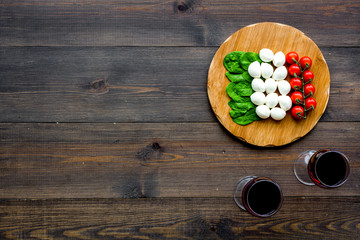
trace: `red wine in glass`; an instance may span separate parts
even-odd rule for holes
[[[338,151],[332,151],[328,149],[325,149],[317,151],[311,150],[304,152],[297,158],[295,162],[294,169],[295,174],[299,181],[307,185],[317,185],[321,187],[328,188],[334,188],[340,186],[346,182],[350,174],[350,163],[348,158],[342,153]]]
[[[345,183],[350,173],[350,166],[348,158],[343,154],[337,151],[319,151],[312,156],[308,165],[309,176],[316,185],[327,188],[337,187]]]
[[[281,206],[283,201],[283,197],[281,189],[279,185],[271,179],[262,177],[252,176],[248,176],[241,179],[238,183],[235,190],[234,197],[235,201],[239,207],[255,216],[264,217],[268,217],[274,215],[279,210]]]

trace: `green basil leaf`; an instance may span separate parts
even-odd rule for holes
[[[260,63],[262,62],[260,58],[258,53],[252,52],[246,52],[240,56],[240,66],[247,71],[249,66],[252,62],[257,61]]]
[[[225,73],[226,76],[230,81],[235,83],[239,82],[244,81],[244,76],[243,78],[242,74],[236,74],[230,73],[229,71]]]
[[[239,103],[252,103],[250,97],[240,97],[239,99],[235,101],[234,99],[231,99],[228,104],[229,104],[230,107],[234,108],[236,108],[231,106],[234,106]]]
[[[226,90],[226,91],[230,98],[234,99],[236,101],[241,101],[242,97],[238,94],[236,90],[235,91],[236,84],[232,82],[230,82],[227,87]]]
[[[250,83],[250,85],[253,79],[247,71],[245,71],[245,72],[241,74],[244,80]]]
[[[253,79],[249,74],[247,71],[245,71],[241,74],[236,74],[228,72],[225,73],[226,76],[231,82],[238,83],[242,81],[246,81],[250,83],[251,83]]]
[[[235,90],[237,94],[243,97],[247,97],[251,96],[254,92],[254,90],[252,88],[250,83],[248,82],[240,82],[235,85]]]
[[[230,82],[227,87],[226,90],[226,91],[230,98],[234,99],[234,100],[239,102],[242,101],[242,97],[248,97],[252,95],[254,91],[253,90],[248,82],[244,82],[236,83]]]
[[[241,88],[237,90],[238,95],[241,96],[251,96],[253,94],[253,90],[251,89]]]
[[[250,98],[248,97],[242,97],[244,100],[244,101],[242,102],[238,101],[234,101],[232,98],[228,103],[228,105],[234,110],[245,110],[245,112],[250,109],[255,107],[256,106],[252,103]],[[249,100],[246,100],[244,99],[248,99]]]
[[[226,55],[223,61],[224,66],[229,72],[234,73],[243,73],[244,71],[244,69],[242,69],[240,64],[240,60],[241,56],[245,53],[242,51],[233,51],[235,52],[231,52]]]
[[[251,109],[255,107],[253,103],[249,102],[241,103],[233,101],[229,101],[229,106],[233,109],[230,111],[230,115],[232,118],[236,118],[239,117],[243,115]]]
[[[232,109],[231,111],[230,109],[230,115],[232,119],[233,119],[243,116],[247,111],[240,110],[236,110]]]
[[[255,109],[256,108],[252,108],[243,115],[240,116],[236,118],[233,118],[233,121],[238,124],[241,125],[247,125],[255,121],[261,120],[257,115]]]

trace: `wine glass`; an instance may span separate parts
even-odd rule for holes
[[[317,151],[313,150],[308,150],[301,153],[296,159],[294,163],[294,172],[297,179],[302,183],[306,185],[315,185],[326,188],[333,188],[338,187],[342,185],[346,182],[349,177],[350,173],[350,163],[348,158],[341,152],[328,149],[322,149]]]
[[[237,205],[242,209],[247,211],[255,216],[264,217],[268,217],[273,215],[278,212],[281,206],[283,201],[283,197],[281,189],[279,185],[271,179],[263,177],[251,176],[247,176],[240,179],[237,184],[235,190],[234,195],[234,199]]]

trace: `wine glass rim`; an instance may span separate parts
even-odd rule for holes
[[[252,188],[256,185],[262,182],[268,182],[275,186],[278,190],[280,195],[280,199],[279,203],[276,208],[268,213],[264,214],[260,214],[255,211],[251,208],[251,205],[248,198],[249,196],[249,194],[246,195],[246,200],[247,204],[246,204],[250,211],[250,213],[256,216],[263,217],[269,217],[277,213],[280,209],[283,203],[283,193],[281,188],[278,183],[269,178],[261,177],[259,177],[255,179],[254,178],[253,182],[250,182],[246,185],[250,184],[252,184],[251,185],[247,191],[249,193]]]
[[[320,184],[314,181],[314,183],[318,185],[319,186],[329,188],[334,188],[338,187],[342,185],[348,180],[350,173],[351,170],[350,165],[350,161],[346,155],[339,151],[335,150],[329,150],[327,151],[322,153],[316,161],[315,164],[314,168],[314,172],[316,175],[317,180],[321,183]],[[317,165],[319,161],[324,155],[330,154],[333,153],[340,154],[346,166],[346,172],[344,176],[340,182],[336,184],[330,185],[327,184],[322,181],[319,177],[317,173]],[[316,152],[315,154],[317,154]]]

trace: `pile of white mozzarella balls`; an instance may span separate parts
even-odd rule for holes
[[[255,92],[250,96],[252,103],[257,104],[256,113],[260,118],[265,119],[269,118],[270,116],[275,120],[282,120],[285,116],[287,111],[291,109],[292,105],[291,97],[287,96],[291,89],[289,82],[285,79],[287,76],[287,68],[284,66],[285,62],[285,57],[284,53],[280,51],[275,54],[269,49],[265,48],[259,51],[259,56],[262,61],[261,65],[258,61],[253,62],[249,65],[248,74],[254,78],[251,84],[252,88]],[[277,88],[280,95],[276,92]],[[273,67],[271,64],[272,61]]]

